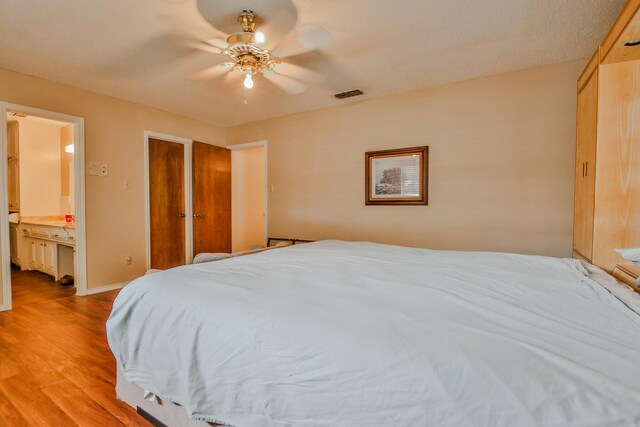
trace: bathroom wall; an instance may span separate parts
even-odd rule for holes
[[[60,147],[61,134],[59,126],[40,121],[36,121],[28,118],[19,118],[19,149],[20,181],[20,216],[40,216],[61,215],[60,197],[61,181],[60,166],[61,162]]]

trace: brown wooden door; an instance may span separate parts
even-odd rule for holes
[[[595,192],[595,174],[597,127],[598,73],[596,69],[589,81],[578,95],[577,118],[576,167],[574,210],[574,232],[573,249],[591,262],[593,250],[594,214]]]
[[[193,146],[193,205],[194,223],[193,227],[194,235],[194,255],[204,252],[231,252],[231,152],[227,149],[199,142],[194,141]]]
[[[149,139],[148,149],[149,163],[149,191],[150,213],[150,238],[151,268],[165,269],[185,264],[185,192],[184,169],[184,145],[177,143],[153,139]]]

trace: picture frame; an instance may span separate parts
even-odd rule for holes
[[[404,148],[365,152],[365,205],[428,205],[428,170],[429,146],[419,146]]]
[[[291,238],[268,237],[267,243],[267,247],[271,247],[283,242],[288,243],[291,245],[314,242],[313,240],[307,240]]]

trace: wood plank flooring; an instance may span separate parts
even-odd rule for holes
[[[115,391],[116,372],[114,359],[107,345],[105,330],[105,322],[110,311],[112,302],[118,291],[114,291],[83,297],[63,295],[51,292],[47,301],[26,291],[22,295],[14,290],[14,298],[18,293],[18,302],[12,311],[0,312],[0,426],[146,426],[151,425],[131,408],[116,398]],[[36,276],[31,286],[36,289],[42,277]]]
[[[34,270],[26,271],[21,271],[13,267],[11,271],[12,289],[12,301],[13,307],[17,307],[28,304],[75,295],[76,291],[75,286],[63,286],[58,282],[54,281],[53,277]]]

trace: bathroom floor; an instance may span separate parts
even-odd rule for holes
[[[11,272],[12,284],[12,301],[13,307],[17,307],[28,304],[73,296],[76,292],[75,286],[63,286],[52,277],[43,273],[34,270],[22,271],[16,268],[12,268]]]

